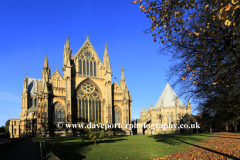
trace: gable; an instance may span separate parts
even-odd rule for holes
[[[88,38],[81,47],[73,57],[74,61],[75,60],[79,57],[80,58],[79,56],[86,50],[90,50],[93,55],[93,56],[96,60],[96,61],[101,63],[102,66],[103,64],[101,60],[93,47],[90,41],[89,40]]]
[[[55,79],[61,78],[59,79],[63,80],[63,78],[61,74],[60,74],[58,70],[57,70],[52,74],[51,79],[57,78]]]

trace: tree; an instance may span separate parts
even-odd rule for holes
[[[1,126],[0,129],[0,133],[6,133],[6,131],[4,126]]]
[[[139,3],[142,10],[152,21],[151,28],[144,31],[144,33],[152,33],[154,40],[162,43],[169,52],[175,64],[170,67],[168,76],[171,78],[176,76],[177,80],[174,85],[178,84],[183,86],[181,95],[185,94],[186,97],[191,97],[195,100],[201,100],[203,104],[201,108],[199,105],[199,110],[207,112],[213,117],[217,114],[226,114],[226,120],[232,120],[237,119],[240,115],[239,107],[240,99],[239,87],[240,65],[240,45],[239,40],[240,32],[239,24],[240,2],[237,0],[216,0],[212,1],[202,0],[184,0],[180,1],[174,0],[145,0],[145,4],[142,0],[137,1],[133,1],[133,3]]]
[[[9,131],[10,119],[6,121],[5,126],[5,127],[7,134]]]
[[[84,126],[87,126],[84,128],[79,128],[78,130],[83,136],[83,141],[88,140],[94,140],[94,145],[96,145],[97,141],[104,138],[105,131],[104,128],[101,128],[101,124],[95,121],[95,122],[89,124],[87,123],[86,122]]]

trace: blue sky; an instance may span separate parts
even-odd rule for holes
[[[139,118],[141,109],[150,107],[151,102],[155,105],[167,82],[166,72],[171,64],[168,57],[158,54],[161,46],[159,43],[154,43],[151,34],[138,34],[151,26],[150,20],[146,18],[146,15],[139,10],[139,5],[133,4],[131,0],[120,0],[116,1],[110,0],[46,0],[0,0],[0,61],[1,59],[0,68],[0,126],[4,125],[7,120],[11,118],[19,118],[21,109],[21,93],[23,89],[23,81],[27,72],[30,78],[37,78],[41,80],[44,58],[47,54],[52,74],[55,71],[57,66],[60,71],[62,67],[63,49],[68,33],[72,52],[74,55],[85,41],[87,34],[94,48],[102,61],[104,51],[105,43],[107,43],[112,71],[113,71],[112,81],[113,83],[116,76],[118,84],[121,77],[121,70],[123,66],[128,89],[130,89],[133,101],[132,104],[132,118]],[[180,98],[183,102],[186,106],[186,100]],[[169,81],[170,86],[174,81]],[[174,91],[178,94],[178,90]]]

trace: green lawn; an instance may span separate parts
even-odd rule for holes
[[[77,159],[104,160],[127,159],[150,159],[170,154],[179,151],[184,148],[191,144],[206,138],[212,134],[199,134],[185,135],[175,134],[173,135],[144,135],[122,136],[112,136],[107,138],[109,139],[102,141],[98,141],[97,145],[93,145],[93,141],[84,141],[83,143],[81,137],[56,137],[40,138],[36,138],[37,141],[46,141],[46,148],[47,152],[51,150],[52,152],[62,160]]]

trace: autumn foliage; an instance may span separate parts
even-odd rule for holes
[[[155,158],[152,160],[163,160],[161,159],[167,160],[174,159],[181,160],[186,159],[193,160],[198,159],[196,160],[215,159],[220,159],[224,160],[231,159],[239,159],[240,157],[240,134],[233,133],[229,133],[225,132],[227,133],[216,133],[211,136],[211,138],[208,138],[198,143],[191,145],[187,148],[179,152],[162,157]]]
[[[240,108],[240,88],[239,84],[240,80],[240,45],[239,41],[240,37],[240,0],[214,0],[212,1],[204,0],[138,0],[132,2],[139,5],[140,10],[152,21],[150,28],[145,30],[144,33],[151,33],[153,37],[153,42],[159,42],[162,49],[166,49],[168,51],[159,53],[162,54],[166,53],[172,56],[173,63],[168,73],[170,78],[176,77],[177,79],[174,85],[179,84],[181,88],[182,95],[187,93],[187,97],[193,97],[194,100],[201,100],[204,107],[199,108],[203,110],[210,107],[208,111],[214,114],[219,113],[229,112],[228,119],[236,119],[240,117],[240,110],[234,111],[235,108]]]

